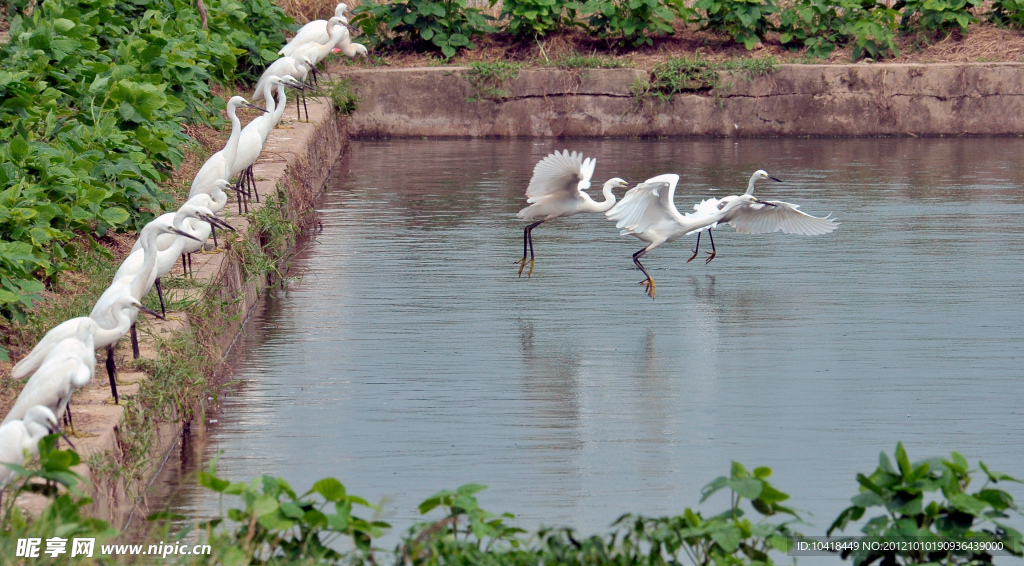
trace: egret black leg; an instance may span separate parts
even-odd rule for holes
[[[648,250],[650,248],[644,248],[632,255],[635,265],[645,274],[646,278],[638,284],[644,285],[649,296],[653,299],[655,298],[655,283],[645,268],[639,260]]]
[[[186,262],[187,254],[183,253],[182,256],[183,273],[183,277],[188,275],[187,263]]]
[[[253,166],[250,166],[247,170],[249,180],[252,191],[255,197],[256,202],[259,203],[260,201],[257,189],[254,175]]]
[[[307,118],[308,122],[309,118],[308,108],[306,104],[306,97],[304,91],[301,95],[303,108],[305,111]]]
[[[155,280],[155,285],[158,295],[160,301],[161,309],[161,314],[166,316],[165,304],[162,292],[161,284],[159,276]]]
[[[140,353],[138,341],[136,328],[136,324],[133,323],[130,328],[130,334],[132,346],[133,356],[134,359],[138,359],[140,357]]]
[[[218,249],[218,243],[216,233],[216,227],[217,226],[212,223],[210,223],[211,227],[211,231],[212,237],[214,241],[214,249]]]
[[[71,405],[70,400],[66,407],[64,418],[65,420],[65,428],[68,428],[73,434],[76,433],[73,421],[71,409]]]
[[[532,230],[544,222],[544,219],[527,226],[524,230],[523,258],[515,263],[519,263],[520,265],[519,274],[520,278],[526,265],[530,264],[530,269],[528,272],[528,278],[532,276],[532,274],[534,263],[534,253],[532,241]],[[529,252],[529,259],[527,259],[527,249]]]
[[[115,403],[118,404],[118,397],[115,378],[116,372],[116,365],[114,359],[114,344],[109,344],[107,347],[107,356],[106,367],[108,374],[109,382]]]
[[[694,258],[695,259],[698,254],[700,238],[701,236],[701,232],[698,232],[698,237],[697,241],[696,246],[692,251],[693,251],[693,255],[689,258],[688,257],[687,263],[691,262]]]
[[[711,260],[715,258],[717,252],[716,251],[711,230],[708,231],[712,247],[712,252],[707,253],[709,256],[704,263],[708,264]]]

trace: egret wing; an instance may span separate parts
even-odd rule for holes
[[[701,201],[693,206],[694,212],[687,213],[685,217],[689,219],[693,218],[713,216],[720,212],[720,200],[716,198],[710,198]],[[717,227],[718,221],[686,233],[688,235]]]
[[[606,217],[616,222],[616,226],[622,235],[641,235],[653,225],[665,220],[672,220],[672,215],[664,205],[666,198],[674,212],[675,208],[671,203],[671,196],[674,187],[669,181],[653,181],[649,180],[629,190],[615,206],[605,213]]]
[[[530,204],[549,196],[570,197],[575,198],[578,191],[589,187],[589,182],[595,168],[596,160],[592,158],[584,158],[581,153],[564,150],[554,152],[543,159],[535,166],[532,178],[526,192]]]
[[[787,234],[818,235],[829,233],[833,231],[838,227],[838,223],[831,216],[825,217],[815,217],[798,210],[799,205],[778,201],[765,201],[769,204],[753,203],[736,207],[725,216],[721,222],[727,222],[740,233],[751,234],[769,233],[779,231]]]

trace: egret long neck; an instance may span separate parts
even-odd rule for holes
[[[605,200],[597,203],[600,209],[596,212],[604,212],[611,209],[614,205],[616,201],[616,198],[614,194],[612,185],[606,183],[601,190]]]
[[[140,240],[144,256],[143,266],[135,276],[130,285],[129,289],[132,296],[137,300],[141,300],[143,294],[149,290],[150,276],[156,264],[157,258],[156,240],[157,234],[155,230],[144,230]]]
[[[236,107],[230,105],[227,111],[228,115],[232,125],[231,133],[225,146],[222,151],[226,161],[226,170],[229,170],[234,161],[237,151],[237,147],[241,129],[240,121],[236,113]]]
[[[747,195],[752,195],[754,190],[756,179],[757,181],[757,175],[755,174],[749,180],[747,189],[745,193]]]
[[[263,137],[265,143],[266,139],[270,132],[281,120],[286,107],[287,100],[286,95],[286,87],[283,83],[278,85],[278,102],[272,114],[269,114],[261,124],[260,132]]]

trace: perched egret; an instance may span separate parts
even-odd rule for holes
[[[231,225],[213,215],[206,222],[193,219],[186,219],[187,231],[199,242],[185,241],[182,250],[182,256],[183,274],[188,275],[191,270],[191,254],[197,251],[204,253],[203,248],[207,239],[212,235],[214,240],[214,250],[218,245],[216,235],[216,226],[232,231],[236,231]],[[186,203],[206,207],[214,214],[219,211],[225,206],[227,199],[226,190],[234,190],[226,179],[218,179],[211,188],[212,195],[205,193],[199,193],[191,197]],[[134,250],[140,247],[140,243],[137,241]],[[158,248],[160,240],[161,235],[158,239]]]
[[[605,182],[602,190],[605,200],[601,202],[594,201],[584,190],[591,186],[590,182],[597,161],[593,158],[584,158],[582,153],[564,151],[551,153],[536,164],[531,180],[526,191],[529,206],[519,211],[516,217],[525,221],[534,221],[524,229],[523,259],[516,262],[520,265],[520,277],[525,266],[530,265],[528,277],[532,275],[534,256],[532,230],[542,223],[555,218],[569,216],[584,212],[604,212],[612,208],[616,201],[612,189],[628,185],[622,178],[612,178]],[[529,260],[526,256],[529,249]]]
[[[321,42],[307,43],[298,47],[293,52],[291,56],[298,59],[303,56],[307,57],[312,61],[314,66],[311,70],[314,77],[314,83],[317,74],[316,65],[325,59],[339,43],[347,39],[350,41],[350,35],[346,24],[342,22],[341,18],[333,17],[328,22],[328,31],[329,39],[325,42]]]
[[[13,378],[23,379],[32,375],[37,371],[53,348],[64,340],[75,337],[82,323],[87,323],[93,336],[94,348],[102,348],[114,343],[126,333],[131,325],[136,309],[157,317],[161,315],[145,307],[134,297],[126,294],[114,298],[108,305],[109,316],[104,316],[102,322],[90,317],[78,317],[70,319],[51,329],[36,345],[30,353],[13,367],[11,374]],[[109,378],[113,381],[113,369],[108,359]]]
[[[186,203],[177,212],[163,214],[150,222],[165,227],[174,227],[178,233],[165,233],[157,237],[155,242],[157,257],[156,266],[151,270],[149,286],[156,286],[161,306],[161,313],[166,314],[165,305],[159,278],[169,272],[181,254],[186,240],[191,239],[202,242],[188,230],[184,230],[186,221],[190,219],[198,219],[204,222],[220,222],[207,207]],[[113,279],[115,281],[133,276],[141,269],[145,261],[145,251],[138,241],[138,245],[121,264]],[[196,195],[209,199],[208,194]],[[210,236],[207,230],[206,237]]]
[[[7,415],[0,424],[22,419],[30,408],[40,405],[48,407],[58,416],[64,414],[73,392],[89,383],[93,376],[96,363],[92,325],[85,321],[80,321],[75,336],[61,341],[52,348],[38,369],[27,382]]]
[[[18,475],[14,471],[3,464],[10,464],[23,465],[26,451],[32,455],[38,454],[38,443],[44,437],[57,431],[58,427],[57,419],[52,410],[44,406],[37,406],[26,411],[24,418],[0,426],[0,487],[5,486]]]
[[[139,237],[143,251],[143,263],[135,274],[114,280],[97,301],[90,316],[106,328],[114,327],[113,317],[115,316],[110,305],[126,294],[138,301],[147,293],[154,280],[153,274],[157,261],[156,239],[160,234],[173,233],[192,238],[186,233],[173,227],[151,222],[144,227]],[[113,361],[114,342],[107,344],[108,352],[107,366],[113,395],[117,404],[118,400],[114,378]],[[130,311],[131,325],[129,329],[132,341],[133,356],[137,359],[139,355],[138,343],[134,324],[138,311]]]
[[[281,119],[287,101],[284,91],[286,86],[296,86],[299,82],[288,74],[283,77],[270,76],[264,84],[265,113],[253,119],[242,131],[239,138],[235,159],[230,170],[229,178],[239,174],[239,180],[235,189],[248,193],[250,188],[259,203],[259,197],[255,185],[255,180],[252,170],[252,165],[256,162],[271,131]],[[275,101],[274,97],[271,93],[274,88],[278,89],[279,100]],[[249,189],[244,188],[248,182]]]
[[[314,20],[303,25],[296,34],[278,53],[284,56],[291,56],[294,51],[299,47],[308,43],[326,43],[330,39],[328,31],[328,20]],[[348,6],[343,3],[339,3],[336,7],[335,16],[341,19],[345,24],[349,23],[345,15],[348,10]]]
[[[282,57],[273,62],[265,71],[256,85],[253,96],[253,101],[261,99],[264,95],[265,90],[264,86],[271,76],[292,76],[298,81],[304,81],[307,75],[314,68],[315,64],[313,60],[305,55],[296,55],[294,56]],[[302,97],[303,105],[305,105],[305,99],[303,94]],[[309,118],[307,108],[307,119]],[[298,119],[301,120],[301,114]]]
[[[230,167],[234,160],[241,128],[241,124],[236,112],[239,107],[246,106],[263,111],[261,107],[248,103],[242,96],[233,96],[227,104],[227,114],[232,126],[231,133],[225,147],[211,156],[200,169],[196,175],[191,186],[190,197],[200,192],[207,192],[210,186],[218,179],[229,178]]]

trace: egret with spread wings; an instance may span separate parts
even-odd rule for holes
[[[523,258],[515,263],[520,264],[519,276],[526,265],[530,265],[528,277],[532,275],[534,260],[532,230],[542,223],[555,218],[573,215],[584,212],[606,212],[617,202],[612,189],[628,185],[622,178],[612,178],[605,182],[602,190],[605,200],[601,202],[593,200],[585,191],[590,185],[596,162],[595,158],[584,158],[583,153],[564,151],[552,153],[537,163],[526,193],[530,206],[520,210],[517,216],[521,220],[534,221],[524,229],[524,245]]]

